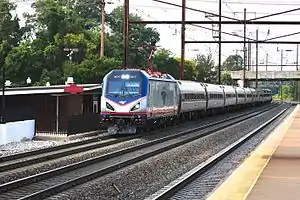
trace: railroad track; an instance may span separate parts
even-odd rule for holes
[[[0,159],[0,173],[19,168],[23,168],[27,166],[44,162],[48,162],[55,159],[64,157],[92,150],[113,145],[124,142],[140,138],[145,136],[150,135],[157,133],[157,131],[153,131],[137,135],[124,136],[116,138],[108,135],[107,136],[97,137],[82,141],[66,144],[48,148],[36,150],[28,152],[2,157]],[[246,113],[246,114],[250,114],[258,111],[254,110]],[[162,130],[168,130],[166,129],[174,128],[174,126],[166,128]],[[241,114],[234,117],[239,117],[245,114]]]
[[[278,106],[276,104],[259,111],[253,112],[253,113],[241,116],[241,115],[205,125],[200,127],[188,130],[161,138],[139,145],[127,148],[114,152],[69,165],[21,179],[10,182],[0,185],[0,198],[9,199],[41,199],[58,193],[101,176],[108,174],[125,167],[172,149],[215,132],[257,116],[271,110],[273,108]]]
[[[194,168],[173,181],[172,182],[155,193],[144,199],[146,200],[163,200],[172,198],[175,195],[194,181],[198,177],[203,174],[214,166],[245,143],[265,128],[278,119],[292,107],[291,105],[284,109],[276,115],[269,120],[247,134],[221,151],[216,154],[208,159],[204,162]]]

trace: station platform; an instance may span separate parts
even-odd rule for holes
[[[291,200],[300,199],[300,105],[297,105],[293,111],[245,160],[234,172],[211,193],[207,196],[206,200],[284,200]]]

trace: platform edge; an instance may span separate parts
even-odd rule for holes
[[[285,118],[275,130],[271,132],[267,138],[261,142],[255,150],[242,162],[240,166],[229,175],[227,179],[222,182],[214,191],[207,195],[207,200],[245,200],[249,194],[256,183],[262,172],[267,165],[271,157],[284,137],[300,109],[300,105],[297,105],[290,115]]]

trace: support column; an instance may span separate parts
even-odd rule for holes
[[[59,96],[56,96],[56,133],[60,132],[59,131]]]
[[[186,12],[186,0],[182,0],[182,15],[181,38],[181,55],[180,72],[180,76],[179,74],[180,80],[182,80],[184,79],[184,70],[185,54],[185,28]]]
[[[124,25],[123,30],[124,46],[124,62],[123,67],[128,67],[129,51],[129,0],[125,0],[124,3]]]
[[[298,64],[299,66],[299,44],[297,44],[296,55],[296,71],[300,70],[299,69]]]
[[[221,84],[221,63],[222,49],[222,45],[221,47],[222,43],[221,44],[222,36],[221,34],[222,30],[222,22],[221,24],[222,16],[221,18],[222,12],[222,0],[219,0],[219,32],[218,39],[219,37],[218,42],[219,42],[218,46],[219,48],[218,52],[219,54],[218,61],[218,84]]]
[[[246,87],[246,71],[247,63],[246,65],[247,59],[246,44],[246,7],[244,10],[244,45],[243,49],[244,53],[244,61],[243,76],[243,87]]]
[[[258,88],[258,59],[259,61],[258,56],[258,28],[256,31],[256,42],[257,40],[256,45],[256,82],[255,87]]]

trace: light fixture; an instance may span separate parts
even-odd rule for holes
[[[65,83],[66,85],[71,84],[75,83],[74,82],[74,81],[73,77],[68,77],[66,82]]]
[[[26,81],[27,84],[31,84],[32,81],[30,77],[28,77]]]
[[[129,79],[130,77],[130,75],[128,74],[123,74],[122,76],[121,74],[121,79]]]
[[[5,82],[5,86],[11,86],[11,84],[12,84],[10,80],[6,80]]]

